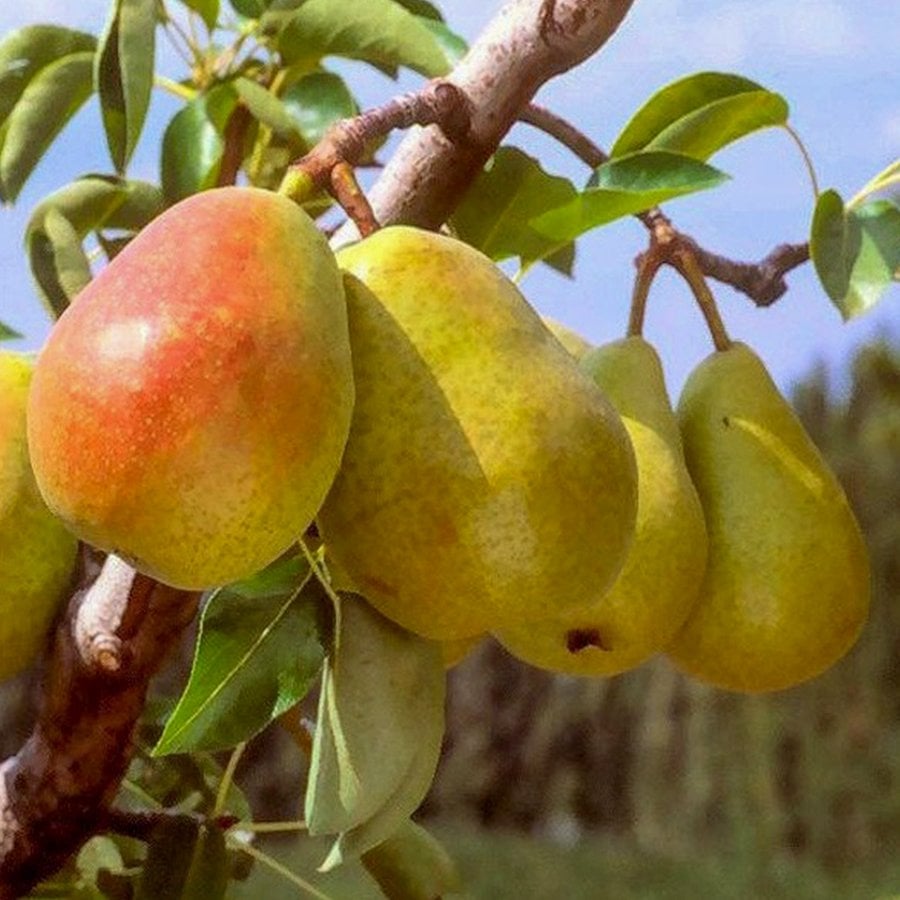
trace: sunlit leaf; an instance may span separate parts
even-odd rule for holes
[[[421,802],[433,777],[443,734],[444,673],[439,645],[401,629],[354,595],[343,595],[334,646],[326,662],[320,696],[319,711],[305,805],[305,818],[310,834],[340,834],[322,869],[332,867],[348,856],[360,854],[390,836]]]
[[[96,57],[94,77],[101,104],[101,109],[108,146],[114,166],[120,172],[124,170],[138,142],[149,105],[153,83],[157,0],[115,0]]]
[[[251,737],[304,697],[322,665],[323,596],[318,582],[310,581],[308,564],[295,558],[277,563],[254,578],[215,591],[203,611],[190,679],[154,751],[157,755],[201,749],[210,750],[227,748]]]
[[[81,238],[74,226],[56,208],[50,208],[42,218],[40,225],[29,231],[26,244],[31,270],[41,299],[52,315],[59,316],[79,292],[91,279],[90,266],[82,245]]]
[[[811,257],[823,288],[846,320],[866,312],[877,303],[890,285],[900,274],[900,209],[889,200],[873,200],[852,210],[846,208],[840,195],[832,189],[820,195],[813,218],[810,240]]]
[[[278,136],[288,138],[298,134],[297,126],[290,112],[281,99],[273,94],[261,85],[247,78],[240,77],[234,81],[234,86],[244,104],[255,119],[268,127]]]
[[[406,66],[428,76],[444,75],[449,69],[443,50],[421,19],[391,0],[367,0],[363,3],[356,0],[307,0],[292,16],[279,37],[279,49],[288,65],[302,62],[313,65],[325,56],[334,55],[363,60],[383,67]]]
[[[78,53],[94,51],[97,41],[92,35],[53,25],[32,25],[13,31],[6,35],[0,43],[0,125],[4,122],[35,75],[47,65],[63,57]]]
[[[893,191],[896,195],[895,199],[900,200],[900,159],[897,159],[876,175],[856,194],[860,201],[871,194]]]
[[[222,85],[188,103],[170,122],[163,137],[161,164],[161,179],[164,196],[170,204],[190,195],[215,186],[223,158],[225,146],[224,129],[237,101],[237,94],[230,85]]]
[[[761,128],[782,124],[787,121],[788,105],[782,97],[743,77],[724,73],[701,72],[671,83],[652,96],[631,119],[614,144],[611,153],[614,158],[646,149],[667,150],[704,160],[726,145]]]
[[[321,71],[311,73],[297,81],[284,92],[282,100],[307,145],[311,147],[320,141],[328,127],[338,120],[359,114],[359,108],[343,79],[333,73]]]
[[[453,31],[442,21],[423,17],[422,22],[431,33],[443,52],[448,68],[454,67],[468,52],[468,45],[464,39]]]
[[[393,0],[397,3],[416,15],[430,20],[439,22],[443,21],[443,16],[438,8],[427,0]]]
[[[679,154],[660,151],[647,151],[612,160],[597,169],[589,187],[568,203],[539,216],[530,223],[538,232],[562,243],[570,241],[587,231],[625,216],[639,213],[668,200],[721,184],[728,176],[707,164]]]
[[[544,213],[574,201],[579,193],[568,179],[548,174],[536,160],[515,147],[501,147],[467,192],[454,213],[452,223],[459,237],[496,261],[518,256],[525,265],[555,253],[569,240],[557,240],[535,230],[529,223]]]
[[[14,200],[46,150],[62,129],[92,93],[92,74],[94,53],[90,52],[78,52],[63,57],[42,68],[29,83],[9,115],[5,125],[5,137],[0,155],[0,182],[4,199]]]

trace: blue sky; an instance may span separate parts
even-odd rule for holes
[[[663,83],[703,68],[739,72],[784,95],[791,105],[791,119],[811,150],[823,186],[836,188],[847,197],[900,153],[900,74],[895,43],[900,30],[900,1],[881,0],[636,0],[630,16],[604,52],[546,86],[537,99],[568,118],[601,144],[609,145],[633,110]],[[804,240],[813,203],[801,159],[785,133],[768,130],[722,152],[712,161],[734,178],[719,190],[673,202],[666,209],[678,225],[712,250],[740,259],[758,259],[779,242]],[[771,309],[757,310],[747,299],[713,283],[732,336],[754,345],[785,389],[819,360],[838,370],[859,343],[885,332],[900,342],[900,291],[895,287],[872,313],[845,325],[818,286],[809,265],[790,275],[791,292]],[[582,238],[574,282],[538,266],[523,282],[523,290],[538,309],[572,325],[597,343],[615,338],[624,330],[633,273],[632,258],[646,246],[642,226],[629,219]],[[39,348],[50,324],[34,296],[20,240],[30,209],[43,195],[86,171],[109,171],[96,105],[91,104],[78,116],[32,178],[15,207],[0,210],[0,318],[27,335],[20,348]],[[677,391],[692,366],[710,350],[709,339],[685,287],[672,273],[662,274],[651,295],[646,335],[660,347],[672,391]],[[99,32],[109,0],[31,0],[0,7],[0,34],[31,22],[56,21]],[[582,183],[587,174],[583,166],[548,139],[521,125],[508,140],[541,158],[546,168]],[[147,132],[131,168],[133,176],[156,180],[158,135],[178,105],[161,94],[154,99]],[[442,5],[450,25],[470,40],[501,5],[499,0],[446,0]],[[416,84],[416,78],[406,75],[398,86],[358,65],[341,66],[367,106]],[[179,72],[164,47],[163,66],[172,74]]]

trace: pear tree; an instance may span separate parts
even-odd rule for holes
[[[900,272],[900,163],[889,164],[848,199],[815,183],[806,230],[753,264],[734,260],[679,229],[665,204],[724,183],[712,156],[763,129],[786,129],[799,143],[784,96],[738,72],[687,72],[640,103],[605,150],[589,128],[533,102],[539,88],[557,75],[578,84],[577,64],[604,50],[636,0],[508,0],[470,46],[453,30],[452,5],[417,0],[110,0],[106,22],[84,31],[38,21],[0,38],[0,199],[12,205],[71,119],[92,98],[100,107],[96,138],[109,151],[106,171],[84,173],[73,160],[60,185],[33,207],[23,240],[38,299],[57,323],[37,360],[0,351],[0,678],[37,663],[41,673],[32,735],[0,768],[0,900],[40,890],[43,896],[222,898],[256,866],[270,868],[311,897],[323,892],[264,851],[261,834],[302,831],[328,839],[322,871],[359,859],[388,898],[440,897],[461,890],[457,870],[440,843],[412,818],[431,785],[442,747],[446,670],[482,640],[495,638],[526,663],[583,677],[610,677],[659,653],[718,688],[759,693],[814,677],[846,653],[867,616],[867,553],[842,491],[752,352],[730,338],[709,283],[727,284],[761,307],[778,301],[794,268],[812,264],[828,301],[848,320],[875,306]],[[582,236],[631,216],[646,229],[622,342],[599,348],[535,311],[506,271],[544,265],[570,275]],[[695,298],[715,349],[674,405],[643,325],[650,288],[663,268],[673,270]],[[259,822],[233,778],[246,747],[272,724],[287,732],[309,771],[298,797],[303,821]],[[540,130],[585,165],[587,184],[576,184],[507,139],[520,121]],[[358,99],[360,70],[333,64],[343,59],[416,79],[414,89],[364,109]],[[159,135],[145,126],[154,90],[173,97],[178,107]],[[147,181],[132,172],[139,140],[158,143],[159,175]],[[155,680],[186,647],[191,672],[166,695]],[[163,40],[185,59],[179,78],[159,71]],[[19,337],[15,321],[2,322],[0,340]]]

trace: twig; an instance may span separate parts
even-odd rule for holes
[[[693,253],[704,275],[726,284],[747,296],[759,307],[768,307],[785,294],[788,288],[785,278],[786,274],[809,260],[809,247],[807,243],[779,245],[757,263],[738,262],[704,249],[691,237],[675,229],[670,220],[657,206],[637,216],[653,234],[666,229],[671,229],[675,238]],[[608,154],[573,125],[549,110],[535,104],[529,104],[520,116],[521,121],[538,128],[558,140],[591,168],[596,168],[610,160]]]

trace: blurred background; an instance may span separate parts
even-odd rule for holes
[[[756,346],[842,481],[863,527],[872,557],[874,594],[871,618],[857,646],[838,667],[807,685],[766,697],[743,697],[710,689],[680,676],[661,659],[612,680],[554,677],[517,663],[487,641],[451,673],[445,752],[422,816],[460,862],[470,897],[527,900],[598,898],[838,898],[876,900],[900,897],[900,323],[896,288],[873,312],[844,326],[807,266],[790,276],[791,292],[771,309],[761,310],[724,288],[717,292],[732,333]],[[634,108],[663,83],[698,69],[736,70],[787,96],[793,122],[808,143],[822,183],[849,196],[900,152],[900,79],[896,51],[900,12],[896,0],[797,0],[640,0],[606,51],[574,73],[548,85],[538,98],[608,147]],[[779,242],[804,240],[813,201],[801,160],[784,134],[768,131],[720,154],[713,162],[735,177],[725,188],[670,205],[676,224],[710,249],[740,259],[758,259]],[[582,239],[573,282],[540,267],[522,285],[534,305],[602,343],[624,331],[634,255],[644,247],[642,228],[629,220]],[[20,238],[32,206],[45,194],[85,171],[109,171],[95,105],[82,111],[38,170],[16,207],[0,212],[0,317],[26,335],[19,348],[38,348],[50,326],[31,289]],[[710,344],[683,285],[665,274],[652,293],[647,334],[660,348],[673,394]],[[290,741],[275,730],[247,754],[239,775],[261,819],[296,819],[304,772]],[[108,0],[43,0],[0,7],[0,33],[34,21],[56,21],[99,32]],[[31,675],[0,687],[0,756],[14,751],[28,729]],[[510,137],[551,170],[582,182],[588,173],[550,141],[521,126]],[[132,175],[156,180],[158,135],[176,108],[171,98],[158,96]],[[451,26],[471,40],[501,4],[482,0],[449,0],[441,5]],[[397,85],[352,64],[338,63],[367,105],[418,83],[408,76]],[[379,897],[360,870],[351,868],[315,882],[332,897]],[[322,846],[297,839],[271,843],[280,858],[311,873],[322,857]],[[258,872],[234,896],[295,896],[297,891]],[[178,65],[161,43],[163,71],[178,76]]]

